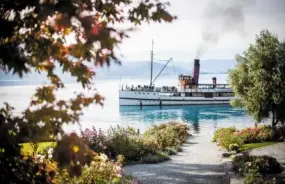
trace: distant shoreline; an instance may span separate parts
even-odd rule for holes
[[[27,77],[20,79],[21,78],[13,79],[5,79],[1,78],[0,81],[0,86],[31,86],[48,85],[49,83],[49,81],[48,80],[44,78],[40,78],[40,80],[35,80],[35,77]],[[124,75],[126,76],[106,76],[100,77],[98,76],[94,78],[95,83],[102,82],[105,80],[118,80],[118,82],[121,78],[123,80],[125,79],[129,79],[148,80],[148,77],[150,76],[131,76]],[[63,78],[63,82],[68,85],[71,84],[77,84],[76,79],[70,78]],[[176,79],[175,76],[176,78],[178,74],[176,75],[161,75],[160,79],[161,78],[166,78]],[[203,75],[226,75],[229,73],[204,73],[204,72],[200,74]]]

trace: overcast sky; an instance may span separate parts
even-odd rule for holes
[[[148,61],[150,57],[151,41],[153,38],[155,43],[154,48],[156,59],[165,59],[173,57],[175,61],[182,61],[187,62],[196,57],[196,50],[201,41],[201,32],[205,27],[205,12],[212,8],[211,0],[170,0],[171,6],[169,10],[173,14],[178,16],[178,19],[172,23],[152,24],[145,24],[137,28],[137,31],[130,34],[130,38],[125,40],[120,47],[120,51],[123,55],[123,60],[128,61]],[[244,21],[242,24],[242,31],[225,31],[216,44],[212,44],[208,49],[201,57],[201,59],[233,59],[236,54],[245,50],[249,43],[253,42],[255,35],[263,29],[267,29],[277,34],[280,38],[285,39],[285,0],[255,0],[254,2],[244,6]],[[218,23],[214,21],[208,21],[207,28],[208,30],[212,30],[215,26],[219,27]],[[225,4],[230,1],[223,0],[221,4]],[[215,2],[220,1],[221,3],[221,0],[215,0]],[[208,25],[212,23],[217,25]]]

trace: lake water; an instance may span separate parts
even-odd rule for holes
[[[158,107],[119,107],[118,92],[120,84],[137,84],[148,85],[149,81],[145,79],[123,78],[117,77],[119,78],[105,79],[101,79],[95,80],[95,85],[97,89],[106,99],[103,107],[96,105],[92,105],[87,109],[84,110],[84,114],[81,118],[80,125],[68,125],[63,128],[68,132],[74,131],[78,132],[81,126],[82,129],[94,127],[105,129],[111,126],[121,125],[125,126],[129,125],[141,129],[142,132],[149,126],[170,121],[178,121],[185,122],[191,125],[191,129],[193,133],[206,134],[212,133],[216,128],[232,126],[241,127],[246,127],[255,125],[253,119],[249,116],[245,110],[239,109],[235,109],[228,105],[206,105],[184,106],[163,106],[162,108]],[[18,80],[8,81],[0,80],[0,104],[3,105],[3,102],[7,102],[16,107],[16,113],[20,113],[23,109],[27,108],[33,93],[39,83],[34,79],[30,79],[26,80]],[[70,83],[62,90],[57,93],[57,97],[61,99],[67,99],[73,96],[75,92],[83,91],[80,85]],[[211,83],[212,77],[216,76],[218,83],[226,83],[227,75],[225,74],[218,74],[212,75],[208,74],[200,76],[200,83]],[[177,85],[177,77],[163,76],[156,81],[156,86],[167,85]],[[84,92],[88,93],[91,91],[86,91]]]

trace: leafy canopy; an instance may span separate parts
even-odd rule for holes
[[[238,63],[235,69],[231,70],[229,75],[230,83],[237,97],[238,98],[231,103],[235,106],[241,106],[246,108],[251,116],[252,114],[258,122],[264,119],[272,116],[272,125],[275,126],[279,123],[284,123],[285,119],[285,41],[279,41],[277,36],[271,33],[267,30],[263,30],[256,37],[255,43],[251,44],[243,54],[235,56]]]
[[[25,130],[30,138],[37,137],[37,129],[44,130],[51,137],[56,139],[58,135],[63,135],[62,125],[70,123],[79,123],[79,118],[82,113],[82,109],[94,103],[103,104],[103,98],[92,87],[92,81],[95,74],[92,67],[96,66],[109,65],[112,61],[120,63],[114,52],[114,48],[119,46],[134,26],[139,25],[144,22],[171,22],[176,18],[167,11],[169,3],[156,0],[142,0],[138,1],[134,0],[2,0],[0,6],[0,68],[6,72],[12,72],[20,77],[33,71],[46,74],[51,84],[37,88],[28,108],[16,117],[12,112],[12,108],[7,104],[6,108],[0,111],[1,130],[8,131],[2,134],[7,144],[1,146],[1,158],[8,155],[7,151],[10,150],[15,155],[20,155],[18,145],[20,139],[18,135],[25,135],[20,131]],[[80,83],[84,89],[90,89],[92,93],[87,96],[81,93],[68,100],[57,99],[55,92],[65,86],[59,75],[55,73],[55,67],[59,67],[62,72],[68,73]],[[82,143],[74,137],[69,138],[65,136],[62,144],[57,145],[70,144],[72,140]],[[62,155],[71,147],[65,145],[58,149]],[[120,29],[116,26],[126,23],[132,27],[126,29]],[[72,163],[72,160],[65,160],[62,162],[59,161],[61,166]],[[79,151],[80,156],[89,155]],[[87,150],[83,145],[81,150]],[[77,160],[87,160],[77,158]]]

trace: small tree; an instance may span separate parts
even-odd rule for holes
[[[256,37],[255,44],[250,44],[249,48],[240,55],[236,56],[237,65],[234,69],[230,71],[229,77],[230,83],[234,91],[237,98],[231,102],[233,106],[243,107],[248,110],[248,113],[253,116],[259,122],[264,119],[271,117],[272,119],[272,127],[275,127],[279,123],[284,123],[285,117],[285,41],[279,41],[277,36],[272,34],[267,30],[263,30]]]

